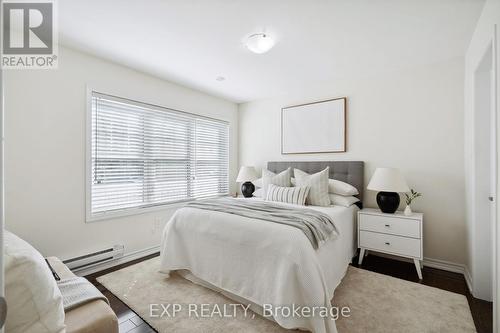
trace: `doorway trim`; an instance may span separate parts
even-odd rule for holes
[[[495,154],[494,156],[496,165],[495,176],[495,211],[496,211],[493,228],[493,246],[494,252],[493,257],[493,332],[498,332],[499,325],[498,321],[500,317],[499,313],[498,300],[500,300],[500,233],[500,227],[497,225],[500,220],[500,205],[497,203],[498,195],[500,189],[498,168],[500,167],[498,149],[500,145],[498,132],[500,128],[498,109],[499,88],[498,83],[498,39],[497,24],[493,24],[492,49],[492,100],[493,124],[495,139]]]
[[[471,181],[471,212],[470,242],[471,260],[471,293],[477,298],[493,301],[496,297],[496,259],[497,255],[496,238],[496,225],[497,173],[496,134],[497,130],[496,121],[496,81],[494,73],[496,73],[495,53],[496,43],[496,29],[492,29],[492,33],[485,43],[476,63],[472,67],[471,75],[472,83],[470,87],[472,97],[471,139],[472,157],[470,173]]]

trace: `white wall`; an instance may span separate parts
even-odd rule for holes
[[[85,167],[86,85],[109,91],[123,96],[158,105],[226,120],[230,122],[230,180],[235,179],[237,170],[237,105],[233,103],[161,80],[70,49],[60,48],[59,70],[14,70],[5,72],[6,148],[6,228],[28,241],[47,256],[55,255],[64,259],[115,244],[124,244],[127,253],[159,245],[162,227],[172,214],[173,208],[135,216],[89,223],[85,223]],[[236,186],[231,182],[232,192]]]
[[[463,98],[464,62],[462,57],[441,63],[397,72],[388,72],[375,77],[355,78],[340,81],[335,85],[304,87],[302,91],[292,92],[281,97],[241,104],[239,119],[239,159],[240,165],[254,165],[260,168],[265,167],[267,161],[281,160],[365,160],[365,186],[376,167],[386,166],[400,168],[411,187],[423,193],[423,197],[416,200],[412,210],[424,212],[424,257],[460,263],[465,263],[465,244],[464,177],[463,154]],[[280,115],[281,107],[343,96],[348,97],[347,126],[347,152],[332,154],[289,155],[281,156],[280,151]],[[365,206],[376,207],[375,198],[376,193],[367,192]],[[403,199],[400,208],[404,208]]]
[[[500,41],[498,37],[498,27],[500,24],[500,0],[488,0],[484,7],[465,57],[465,111],[464,115],[465,123],[465,166],[466,176],[467,240],[467,251],[466,256],[467,278],[472,281],[473,293],[478,296],[477,292],[486,289],[478,285],[488,279],[478,276],[478,274],[485,274],[481,266],[491,265],[491,252],[483,249],[478,250],[474,244],[481,244],[487,241],[488,235],[478,233],[478,223],[485,223],[485,221],[477,221],[476,208],[474,201],[477,187],[474,174],[475,170],[474,160],[478,152],[475,146],[474,141],[475,117],[475,109],[478,105],[475,94],[476,70],[483,59],[484,54],[492,44],[495,25],[497,25],[497,45],[500,45]],[[500,64],[500,59],[498,53],[496,54],[497,64]],[[500,216],[500,210],[497,213],[497,226]],[[497,87],[497,101],[499,97],[498,85]],[[497,209],[500,209],[497,196]],[[496,76],[498,79],[498,67]],[[498,240],[499,235],[495,236]],[[500,147],[500,141],[497,146]],[[500,265],[497,265],[498,270]]]

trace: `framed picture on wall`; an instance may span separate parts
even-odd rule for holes
[[[346,152],[346,97],[327,100],[281,108],[281,154],[325,153]]]

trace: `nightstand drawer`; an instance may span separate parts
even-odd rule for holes
[[[416,238],[420,238],[420,222],[416,220],[404,218],[381,216],[365,214],[360,214],[359,216],[360,230],[372,231],[377,232],[409,237]]]
[[[398,236],[367,231],[360,231],[359,236],[360,236],[359,243],[360,247],[376,250],[380,250],[382,252],[391,253],[399,255],[409,256],[417,258],[421,258],[420,247],[420,240],[418,239],[403,237]]]

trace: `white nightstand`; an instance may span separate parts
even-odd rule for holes
[[[397,212],[393,214],[386,214],[377,209],[366,208],[358,211],[358,247],[360,248],[359,265],[361,265],[367,250],[371,250],[375,251],[409,258],[413,258],[419,279],[422,279],[421,266],[421,261],[423,257],[423,214],[419,213],[414,213],[410,216],[406,216],[401,212]]]

